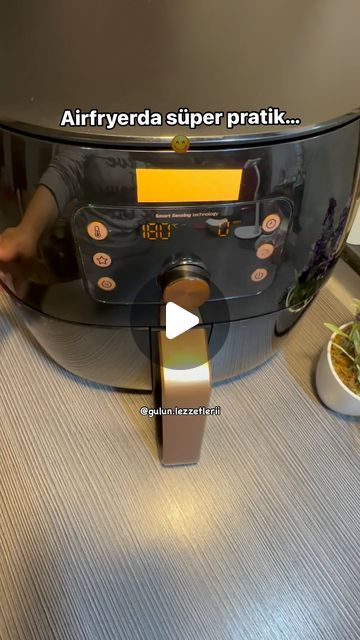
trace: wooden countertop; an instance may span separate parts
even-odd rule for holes
[[[283,352],[252,373],[213,389],[212,406],[221,405],[222,415],[209,417],[201,462],[197,467],[162,468],[157,459],[153,420],[139,415],[140,406],[153,404],[152,395],[121,392],[89,383],[61,370],[38,349],[17,318],[4,293],[0,297],[0,640],[135,640],[188,639],[239,640],[353,640],[360,638],[360,421],[329,412],[317,399],[311,383],[317,355],[329,335],[322,323],[348,321],[351,297],[359,297],[360,279],[345,263],[339,263],[331,280],[294,331]]]

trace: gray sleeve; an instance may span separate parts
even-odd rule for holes
[[[56,201],[60,213],[64,210],[69,201],[79,196],[81,190],[85,172],[85,166],[86,160],[92,150],[77,148],[64,148],[53,159],[44,173],[39,180],[39,184],[46,186],[52,193]]]

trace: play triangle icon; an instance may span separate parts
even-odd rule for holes
[[[195,315],[184,309],[175,303],[170,302],[166,304],[166,338],[173,339],[200,323],[199,322],[199,318]]]

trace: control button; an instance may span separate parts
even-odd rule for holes
[[[106,226],[102,223],[98,221],[92,221],[94,222],[90,222],[87,226],[87,232],[88,234],[92,239],[100,241],[106,239],[108,235],[108,230]]]
[[[254,282],[258,282],[266,278],[268,274],[268,273],[267,269],[261,268],[257,268],[251,275],[251,280]]]
[[[205,303],[208,299],[210,294],[210,289],[209,276],[205,267],[195,256],[187,256],[181,255],[174,257],[172,261],[166,267],[160,276],[160,280],[163,291],[163,300],[167,303],[172,302],[189,311],[198,307]]]
[[[108,254],[99,252],[93,255],[93,261],[96,266],[103,268],[109,267],[111,265],[112,261],[111,257]]]
[[[181,277],[171,282],[164,288],[163,296],[164,302],[173,302],[179,306],[189,310],[199,307],[206,302],[210,294],[210,287],[207,281],[197,277],[187,278],[186,276],[182,278]]]
[[[274,250],[274,245],[270,243],[264,243],[259,246],[256,251],[256,255],[258,259],[266,259],[270,257],[273,254]]]
[[[275,213],[276,214],[271,214],[267,215],[263,221],[262,226],[263,231],[268,233],[273,231],[278,228],[281,222],[281,219],[279,215]]]
[[[112,278],[104,277],[103,277],[98,280],[97,284],[100,289],[108,291],[114,290],[116,287],[116,283]]]

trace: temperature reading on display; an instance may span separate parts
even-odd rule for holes
[[[166,240],[170,239],[171,235],[171,223],[163,223],[149,222],[142,225],[142,238],[149,240]]]

